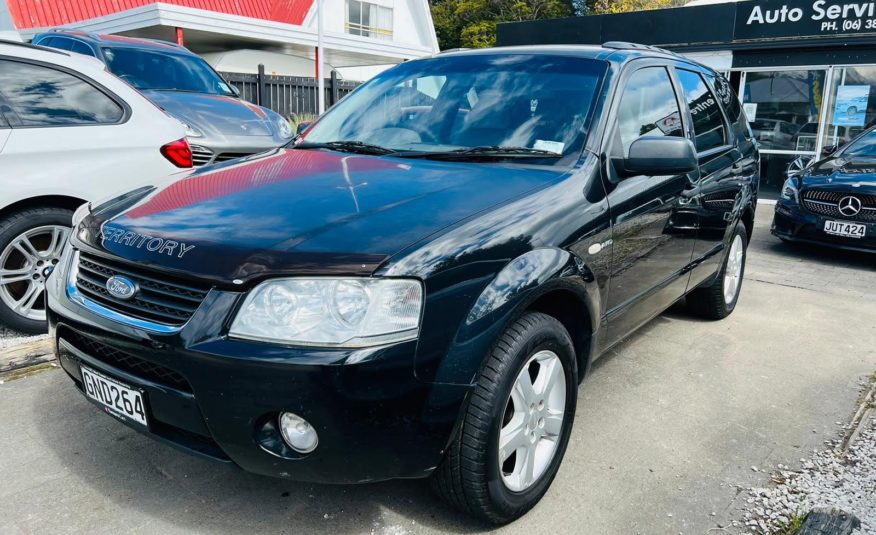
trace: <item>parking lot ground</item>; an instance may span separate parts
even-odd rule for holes
[[[600,534],[657,533],[702,534],[741,516],[742,489],[769,484],[769,470],[779,463],[795,466],[831,437],[854,412],[861,379],[876,371],[876,312],[874,260],[863,255],[785,246],[768,235],[771,207],[761,206],[738,311],[722,323],[696,320],[677,308],[659,317],[599,361],[580,389],[579,411],[561,472],[543,501],[524,518],[498,531],[505,533]],[[487,528],[440,504],[422,481],[401,481],[349,487],[314,485],[254,476],[182,454],[124,427],[86,402],[59,369],[0,384],[0,533],[72,532],[153,533],[414,533],[479,532]]]

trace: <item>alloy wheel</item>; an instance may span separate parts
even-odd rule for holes
[[[70,232],[69,228],[57,225],[46,225],[30,229],[15,237],[0,254],[0,301],[14,313],[30,320],[45,321],[46,317],[43,296],[46,279],[59,261],[62,250]]]
[[[740,286],[744,261],[744,250],[742,237],[737,234],[734,238],[729,253],[725,270],[723,289],[725,302],[728,306],[733,302]]]
[[[516,492],[524,491],[533,485],[547,470],[557,450],[564,422],[567,385],[562,363],[557,354],[549,350],[541,350],[530,357],[516,378],[507,402],[499,437],[498,452],[502,481],[509,490]]]

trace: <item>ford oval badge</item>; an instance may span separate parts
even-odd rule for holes
[[[123,276],[112,276],[107,281],[105,286],[107,291],[112,297],[123,300],[128,300],[134,297],[138,290],[138,288],[135,282]]]

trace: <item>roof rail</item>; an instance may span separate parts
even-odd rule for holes
[[[636,43],[619,41],[609,41],[602,44],[602,48],[606,48],[620,50],[645,50],[662,53],[674,56],[679,56],[676,53],[665,49],[653,46]]]
[[[460,47],[456,48],[455,48],[443,50],[439,51],[439,54],[467,51],[472,50],[472,48]]]
[[[143,41],[152,42],[160,44],[169,45],[178,48],[185,48],[184,46],[172,41],[161,39],[154,38],[150,38],[136,37],[135,39],[141,40]]]
[[[49,47],[16,41],[8,40],[0,38],[0,44],[7,45],[18,46],[30,49],[36,50],[68,56],[71,55],[66,52],[62,50]]]

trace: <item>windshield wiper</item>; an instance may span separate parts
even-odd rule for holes
[[[382,155],[391,154],[398,151],[377,145],[365,143],[366,142],[351,140],[341,140],[319,143],[315,143],[302,142],[294,147],[298,149],[318,149],[322,148],[340,151],[376,155]]]
[[[411,158],[416,158],[450,160],[457,160],[491,158],[505,159],[506,158],[559,158],[563,155],[547,150],[524,147],[500,146],[479,146],[468,148],[458,149],[447,151],[437,151],[415,152],[400,154],[400,156]]]

